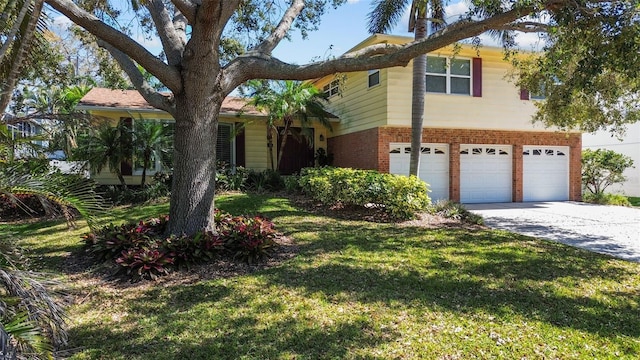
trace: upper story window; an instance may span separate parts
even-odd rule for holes
[[[370,88],[374,86],[379,85],[380,81],[380,70],[376,69],[377,70],[369,70],[368,75],[368,87]]]
[[[332,82],[328,84],[323,86],[323,92],[326,96],[327,97],[331,97],[337,94],[339,94],[339,80],[333,80]]]
[[[427,92],[451,94],[471,95],[471,61],[468,59],[462,59],[456,58],[452,59],[441,57],[431,56],[427,56],[427,64],[426,87]]]

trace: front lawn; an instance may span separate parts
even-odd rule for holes
[[[278,266],[237,277],[206,279],[193,272],[182,277],[170,276],[157,282],[123,283],[94,277],[82,269],[66,264],[68,255],[81,250],[80,231],[67,232],[63,227],[44,223],[10,227],[26,236],[21,243],[33,249],[34,264],[58,274],[66,282],[75,300],[69,309],[71,343],[67,355],[72,359],[396,359],[439,359],[498,358],[505,359],[640,358],[640,264],[627,262],[557,244],[500,231],[416,227],[343,220],[307,213],[292,206],[286,199],[255,195],[231,195],[217,199],[217,206],[234,214],[261,214],[271,218],[279,229],[296,240],[300,254]],[[167,206],[120,209],[112,214],[115,220],[136,220],[166,212]]]

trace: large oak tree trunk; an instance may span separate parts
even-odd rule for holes
[[[177,110],[176,125],[174,143],[174,163],[170,210],[169,232],[173,234],[183,234],[191,235],[202,230],[214,231],[213,217],[214,211],[214,193],[217,128],[217,116],[222,101],[203,102],[201,97],[193,97],[181,96],[176,98]]]
[[[218,118],[222,102],[226,95],[221,86],[223,80],[216,51],[218,43],[212,40],[216,28],[208,14],[198,12],[198,20],[194,23],[193,34],[186,46],[182,60],[181,76],[183,80],[183,90],[175,95],[175,108],[174,163],[172,189],[170,204],[170,218],[167,231],[172,234],[181,234],[192,235],[202,230],[215,231],[214,216],[215,175],[217,132]]]
[[[427,62],[426,55],[421,55],[413,59],[413,76],[412,99],[412,114],[411,125],[412,129],[411,142],[410,167],[409,174],[417,176],[419,171],[422,137],[425,101],[426,85],[426,64]],[[414,31],[416,40],[423,39],[426,35],[426,30],[427,22],[425,18],[417,18]]]

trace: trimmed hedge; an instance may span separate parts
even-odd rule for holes
[[[381,208],[390,216],[397,219],[410,219],[415,218],[416,213],[425,210],[431,202],[428,196],[428,184],[414,176],[405,176],[379,173],[373,170],[359,170],[348,168],[323,167],[321,168],[306,168],[301,171],[299,182],[303,192],[314,199],[328,205],[336,204],[362,206],[375,206]]]

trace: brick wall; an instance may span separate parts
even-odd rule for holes
[[[388,150],[384,158],[379,158],[378,143],[378,128],[367,130],[340,136],[332,137],[327,140],[328,144],[328,153],[332,153],[334,157],[333,165],[340,167],[347,167],[359,169],[374,169],[379,170],[379,161],[386,161],[388,170]]]
[[[459,154],[460,144],[483,144],[510,145],[514,146],[513,168],[513,201],[520,202],[523,198],[523,165],[522,146],[527,145],[556,146],[570,146],[569,193],[569,200],[581,201],[581,134],[575,133],[529,132],[490,130],[450,129],[436,129],[430,128],[423,131],[422,143],[447,143],[450,147],[450,198],[459,202],[460,196],[460,165]],[[410,143],[411,129],[407,127],[382,127],[336,137],[328,139],[329,152],[335,155],[334,165],[338,166],[368,169],[376,169],[382,172],[389,172],[389,142],[399,142]]]

